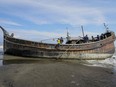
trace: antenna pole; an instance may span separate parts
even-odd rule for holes
[[[66,26],[67,32],[67,37],[69,37],[69,32],[67,27]]]
[[[107,32],[108,30],[108,28],[106,24],[104,22],[104,26],[106,29]]]
[[[66,36],[67,40],[67,42],[70,38],[69,32],[67,27],[66,26],[67,32],[67,38]]]
[[[83,36],[84,38],[84,33],[83,26],[81,26]]]

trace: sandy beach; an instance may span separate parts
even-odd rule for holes
[[[87,66],[80,64],[76,62],[68,61],[61,61],[55,60],[51,61],[49,60],[45,60],[39,61],[38,59],[38,62],[34,63],[28,63],[12,64],[8,64],[1,66],[0,67],[0,87],[116,87],[116,81],[115,83],[116,77],[115,72],[112,71],[114,70],[107,68],[97,67]]]

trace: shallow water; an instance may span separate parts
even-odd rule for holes
[[[39,63],[48,62],[50,61],[46,59],[46,61],[42,59],[29,58],[23,57],[14,56],[8,55],[0,55],[0,60],[1,58],[0,62],[0,66],[12,64],[27,64],[31,63],[29,64],[34,63]]]
[[[0,66],[4,65],[3,64],[3,55],[0,51]]]
[[[116,56],[112,56],[114,57],[103,60],[89,60],[88,59],[87,64],[83,64],[87,66],[98,67],[109,68],[113,70],[114,77],[116,78]]]
[[[3,64],[3,60],[0,60],[0,66],[4,65]]]

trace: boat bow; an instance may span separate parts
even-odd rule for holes
[[[9,34],[4,28],[0,26],[0,28],[3,32],[4,35],[9,35]]]

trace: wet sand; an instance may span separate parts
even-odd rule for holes
[[[51,60],[53,61],[47,60],[41,60],[43,61],[38,60],[38,62],[34,63],[24,63],[24,62],[19,64],[11,63],[13,64],[8,64],[1,66],[0,67],[0,87],[116,87],[116,76],[112,69],[106,68],[94,67],[90,66],[86,66],[73,61],[67,61]],[[7,62],[8,61],[4,62],[7,63]]]

